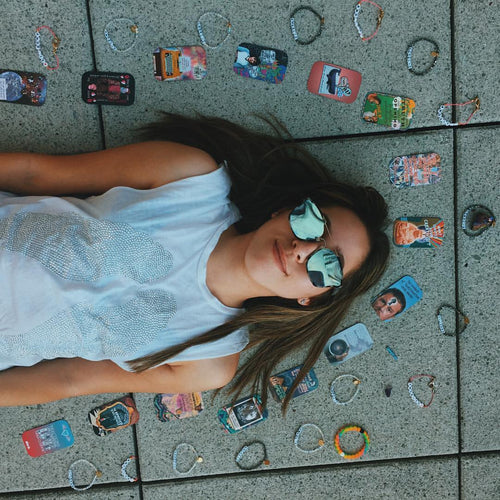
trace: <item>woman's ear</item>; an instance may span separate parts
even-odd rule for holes
[[[297,300],[298,304],[302,306],[306,306],[310,305],[310,298],[304,297],[302,298],[298,298]]]

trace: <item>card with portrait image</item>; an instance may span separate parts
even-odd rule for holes
[[[232,405],[227,405],[218,410],[218,418],[225,432],[232,434],[240,431],[265,420],[268,415],[268,411],[262,407],[262,401],[260,395],[256,394],[251,396],[240,399]]]
[[[383,290],[376,296],[372,299],[371,304],[373,309],[382,321],[390,321],[395,317],[403,313],[423,298],[423,292],[413,278],[409,276],[404,276],[399,280]]]
[[[289,389],[295,381],[302,365],[300,365],[271,376],[269,380],[269,386],[273,398],[278,402],[282,402],[285,398]],[[292,395],[292,399],[310,392],[316,389],[319,384],[318,379],[313,369],[311,369],[300,383]]]
[[[309,92],[346,103],[350,103],[354,102],[358,94],[362,79],[362,75],[359,72],[321,61],[318,61],[313,64],[307,84]]]
[[[438,248],[443,244],[444,230],[444,220],[438,217],[402,217],[395,220],[393,226],[393,238],[395,245],[402,247],[421,248]]]
[[[235,73],[241,76],[274,84],[278,84],[283,81],[287,67],[288,61],[288,56],[284,51],[277,49],[250,43],[241,43],[237,48],[233,69]]]
[[[380,124],[395,130],[404,129],[409,127],[416,105],[414,100],[406,97],[373,92],[367,94],[363,109],[363,119],[367,122]]]

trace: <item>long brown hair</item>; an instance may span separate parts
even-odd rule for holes
[[[150,140],[168,140],[196,147],[206,151],[219,163],[226,160],[232,183],[230,197],[239,209],[242,216],[236,227],[241,233],[253,231],[269,219],[272,213],[285,207],[294,207],[308,196],[320,206],[342,206],[356,213],[367,229],[370,240],[370,252],[361,267],[343,280],[341,288],[328,290],[313,300],[308,307],[299,306],[295,300],[265,297],[246,300],[242,314],[199,336],[183,343],[128,362],[131,368],[138,372],[151,368],[177,355],[186,348],[219,339],[240,328],[249,327],[249,348],[256,347],[255,351],[239,369],[231,391],[237,397],[249,383],[253,392],[260,392],[265,406],[267,399],[267,382],[275,366],[290,352],[310,343],[309,349],[298,377],[288,391],[282,407],[285,412],[295,389],[317,360],[327,340],[335,331],[355,297],[365,292],[379,279],[385,268],[389,250],[388,240],[382,229],[387,213],[387,206],[380,194],[374,188],[354,186],[335,181],[330,172],[307,151],[295,143],[281,123],[265,120],[274,132],[274,136],[251,131],[220,118],[206,117],[189,118],[165,112],[163,120],[144,127],[142,136]]]

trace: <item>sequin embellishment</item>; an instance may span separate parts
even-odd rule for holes
[[[36,260],[52,272],[65,279],[82,282],[95,281],[105,276],[118,275],[130,278],[139,283],[145,283],[165,277],[171,269],[173,260],[171,253],[145,233],[137,231],[127,224],[110,222],[105,220],[87,219],[72,213],[57,215],[42,213],[19,213],[13,216],[0,220],[0,247],[13,252],[18,252]]]

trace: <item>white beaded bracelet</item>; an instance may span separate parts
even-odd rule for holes
[[[318,451],[325,446],[324,434],[320,427],[315,424],[311,423],[306,423],[301,425],[297,431],[294,438],[294,444],[297,449],[302,452],[310,454]],[[317,442],[318,442],[318,446],[314,448],[308,449],[304,448],[300,446],[300,439],[303,432],[306,428],[310,428],[314,429],[319,433],[320,437]]]
[[[183,476],[188,475],[192,472],[196,465],[203,462],[203,458],[201,457],[193,446],[187,443],[180,443],[175,449],[173,455],[173,470],[178,474]],[[186,471],[178,471],[177,464],[178,456],[181,451],[190,451],[195,457],[193,463],[190,468]]]
[[[68,471],[68,478],[69,484],[71,488],[77,491],[83,491],[87,490],[92,487],[97,479],[102,476],[102,471],[98,470],[96,466],[87,460],[85,459],[79,459],[71,464]],[[81,463],[83,463],[88,465],[94,469],[94,476],[90,483],[83,487],[78,487],[74,484],[73,473],[73,467]]]
[[[352,402],[358,393],[360,388],[361,380],[355,376],[351,374],[344,374],[340,375],[333,380],[330,387],[330,392],[333,402],[340,405],[346,405]],[[352,379],[352,383],[356,386],[355,392],[353,394],[348,400],[342,401],[337,398],[334,388],[335,383],[339,380],[344,378],[348,378]]]

